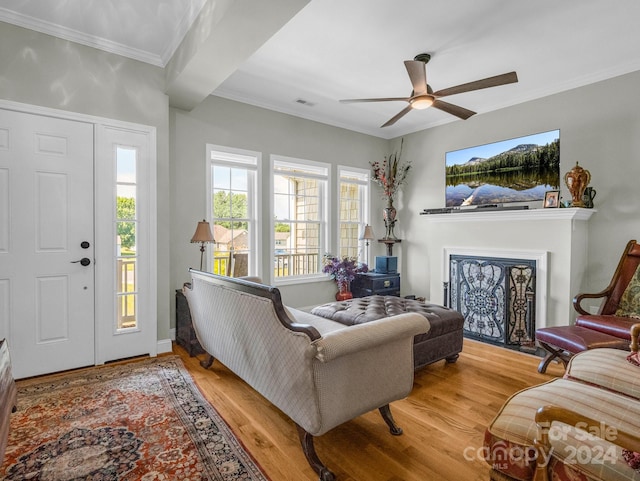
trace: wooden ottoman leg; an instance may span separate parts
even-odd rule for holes
[[[546,343],[538,340],[538,342],[548,353],[545,357],[540,363],[538,367],[538,373],[546,373],[546,370],[551,361],[557,358],[563,363],[565,370],[572,355],[561,348],[557,348]]]

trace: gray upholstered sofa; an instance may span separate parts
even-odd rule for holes
[[[413,386],[413,337],[429,331],[429,321],[418,313],[407,313],[357,325],[349,326],[302,311],[284,307],[278,289],[245,279],[232,278],[191,270],[191,289],[185,289],[196,334],[200,343],[210,357],[202,366],[208,367],[216,358],[285,413],[297,426],[301,444],[307,460],[323,481],[333,480],[335,476],[318,458],[313,445],[313,436],[318,436],[345,422],[378,408],[393,434],[401,434],[391,415],[389,403],[407,397]]]

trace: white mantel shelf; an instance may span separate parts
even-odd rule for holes
[[[587,221],[597,210],[593,209],[579,208],[547,208],[545,209],[507,210],[497,210],[491,211],[473,210],[462,212],[443,214],[420,214],[429,221],[434,223],[451,222],[457,222],[516,221],[559,220],[570,220]]]

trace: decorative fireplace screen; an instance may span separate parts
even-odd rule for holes
[[[464,330],[466,336],[480,340],[522,350],[535,350],[535,288],[536,260],[499,258],[456,255],[451,255],[449,262],[449,282],[445,284],[445,299],[448,299],[450,307],[461,312],[465,319]]]

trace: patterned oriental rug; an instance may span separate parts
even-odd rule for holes
[[[238,481],[263,481],[268,480],[216,411],[204,398],[177,355],[118,365],[101,367],[46,379],[35,379],[18,382],[18,410],[12,416],[8,445],[0,475],[7,481],[39,480],[44,481]]]

